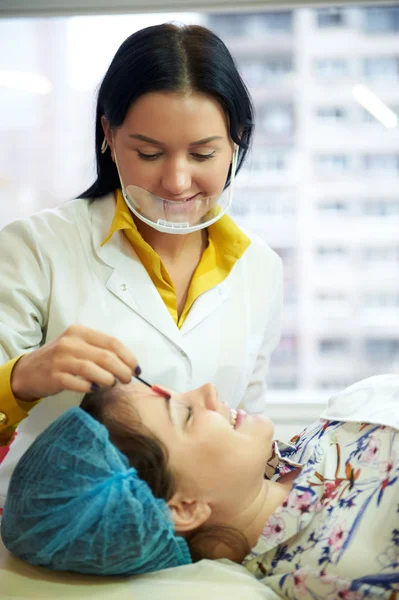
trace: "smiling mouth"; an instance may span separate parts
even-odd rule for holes
[[[200,196],[200,193],[198,193],[193,196],[185,199],[176,200],[164,199],[163,198],[164,202],[171,204],[171,203],[176,204],[184,204],[192,201],[199,198],[196,197]]]

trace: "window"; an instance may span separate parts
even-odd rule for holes
[[[391,33],[399,31],[399,6],[383,6],[379,7],[375,6],[373,7],[364,7],[364,28],[367,33]]]
[[[331,78],[335,78],[342,77],[346,76],[350,74],[350,64],[348,60],[343,58],[329,58],[327,59],[320,59],[316,60],[315,65],[315,71],[316,75],[320,77]]]
[[[331,106],[329,107],[321,107],[316,109],[316,114],[317,118],[326,122],[340,123],[348,121],[349,115],[348,110],[342,107]]]
[[[334,391],[339,392],[343,390],[347,387],[353,384],[353,380],[345,379],[340,379],[327,379],[319,381],[319,387],[326,391]]]
[[[255,59],[242,61],[238,63],[243,78],[247,83],[247,84],[256,88],[271,83],[286,77],[293,71],[293,62],[291,56],[282,56],[280,57],[268,57],[261,61]]]
[[[350,211],[350,206],[348,202],[341,200],[320,200],[317,205],[317,208],[320,214],[325,215],[329,215],[346,216]]]
[[[346,258],[348,254],[348,250],[342,246],[320,246],[316,247],[316,255],[323,259],[342,259]]]
[[[251,171],[260,172],[275,171],[279,172],[287,170],[288,168],[289,153],[280,149],[273,150],[268,148],[260,147],[255,146],[248,161],[246,168]]]
[[[264,134],[285,135],[293,133],[294,127],[292,108],[291,105],[274,104],[276,105],[267,104],[262,111],[258,113],[258,130]]]
[[[370,361],[381,362],[389,362],[393,360],[398,357],[399,353],[399,339],[370,338],[365,340],[364,348],[366,356]]]
[[[367,199],[362,202],[361,209],[363,215],[372,217],[379,216],[399,216],[399,199]]]
[[[366,246],[363,250],[363,260],[368,263],[381,262],[394,262],[399,261],[399,246]]]
[[[399,309],[399,292],[372,292],[364,295],[363,300],[363,306],[366,310],[371,309]]]
[[[340,355],[348,353],[350,346],[349,341],[345,339],[320,339],[318,345],[319,353],[324,356],[327,356],[339,354]]]
[[[380,57],[364,58],[364,74],[367,78],[372,80],[387,79],[392,79],[397,80],[399,77],[399,58],[396,56],[384,56]]]
[[[346,25],[346,13],[345,9],[341,8],[328,8],[324,9],[320,9],[316,10],[316,14],[317,24],[319,28],[331,28],[342,27]]]
[[[345,154],[326,154],[322,155],[316,156],[316,165],[319,171],[326,173],[335,173],[344,172],[350,170],[351,162],[351,157]]]
[[[350,315],[351,306],[346,294],[344,292],[334,291],[330,291],[324,291],[316,293],[315,297],[318,314],[324,318],[343,317]]]
[[[266,33],[291,33],[292,29],[292,11],[277,11],[279,12],[255,13],[249,13],[241,12],[234,14],[210,15],[208,22],[211,29],[217,30],[222,37],[227,38],[241,36],[239,37],[261,38]]]
[[[370,154],[372,153],[363,155],[363,164],[364,170],[370,174],[376,174],[374,175],[383,174],[391,174],[396,175],[399,171],[399,154]]]

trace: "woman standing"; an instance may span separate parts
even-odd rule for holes
[[[8,445],[19,422],[18,433],[0,467],[0,507],[15,463],[35,437],[63,411],[79,403],[84,393],[113,383],[116,378],[125,383],[142,371],[149,380],[161,381],[167,386],[183,392],[210,380],[218,386],[222,398],[235,408],[240,404],[249,412],[263,412],[265,381],[270,355],[279,340],[282,297],[281,261],[269,247],[243,233],[225,212],[231,204],[234,177],[245,159],[253,134],[253,113],[251,100],[227,48],[219,38],[203,27],[166,24],[142,29],[128,38],[119,48],[99,89],[96,117],[97,180],[80,198],[7,226],[0,234],[0,360],[0,443]]]

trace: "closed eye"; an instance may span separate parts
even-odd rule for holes
[[[188,415],[187,413],[186,424],[189,421],[193,414],[193,410],[191,406],[186,406]]]
[[[137,149],[137,153],[141,159],[148,161],[154,161],[158,159],[163,155],[162,153],[148,154],[142,152],[138,150]],[[204,161],[208,160],[214,157],[215,153],[215,151],[212,152],[208,154],[192,153],[191,152],[191,156],[195,159],[201,162]]]

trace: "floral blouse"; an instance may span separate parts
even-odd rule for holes
[[[288,599],[331,600],[341,599],[354,600],[381,598],[392,600],[399,600],[399,432],[395,428],[382,425],[321,419],[293,438],[289,446],[275,442],[273,455],[266,468],[265,477],[275,480],[284,473],[302,465],[302,469],[293,483],[293,488],[284,502],[267,521],[258,543],[244,561],[244,565],[259,580],[277,593],[279,597]],[[399,399],[399,384],[396,390]]]

